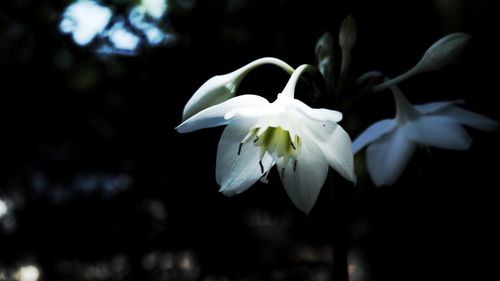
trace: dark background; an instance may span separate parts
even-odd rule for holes
[[[376,69],[394,77],[414,65],[428,46],[445,34],[456,31],[470,32],[473,38],[459,61],[441,71],[419,75],[400,85],[412,103],[464,98],[467,102],[464,107],[499,120],[497,97],[498,84],[497,1],[472,1],[194,1],[193,9],[183,9],[174,1],[167,17],[180,38],[174,46],[144,48],[135,56],[97,56],[92,46],[80,47],[58,29],[61,14],[69,1],[19,0],[0,3],[0,113],[0,164],[0,199],[9,204],[8,214],[0,219],[0,280],[9,280],[22,265],[34,265],[40,270],[42,280],[330,280],[332,273],[332,244],[338,233],[345,233],[341,242],[349,249],[352,280],[450,280],[457,277],[478,279],[493,273],[497,258],[496,232],[498,205],[495,195],[498,181],[499,134],[468,130],[475,141],[470,151],[419,150],[402,177],[395,186],[379,188],[373,186],[365,171],[362,154],[356,157],[358,184],[354,188],[334,173],[330,175],[334,188],[325,186],[315,207],[308,216],[297,210],[288,198],[275,172],[271,172],[269,185],[258,183],[243,194],[228,199],[218,192],[214,170],[217,145],[222,127],[181,135],[173,129],[179,124],[184,104],[199,86],[213,75],[227,73],[259,57],[276,56],[295,66],[314,62],[314,45],[325,30],[335,35],[344,17],[350,13],[358,25],[358,41],[354,51],[354,70],[357,74]],[[341,124],[353,138],[374,121],[394,116],[393,102],[388,92],[367,97],[346,110]],[[241,86],[240,93],[259,93],[272,100],[285,85],[287,76],[274,67],[263,67],[251,73]],[[61,55],[68,64],[61,68]]]

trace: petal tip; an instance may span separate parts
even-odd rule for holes
[[[184,128],[183,124],[180,124],[174,128],[178,133],[184,133],[183,126]]]
[[[358,181],[357,177],[353,171],[352,177],[353,178],[349,179],[353,184],[354,186],[357,185]]]
[[[231,197],[237,194],[234,190],[232,190],[224,186],[222,186],[219,188],[219,192],[223,194],[224,196]]]

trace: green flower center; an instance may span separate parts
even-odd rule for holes
[[[283,167],[285,167],[290,159],[293,159],[294,163],[294,171],[296,170],[297,160],[296,158],[301,146],[301,141],[298,135],[296,135],[292,138],[290,132],[280,127],[268,127],[264,128],[253,128],[240,144],[238,151],[238,156],[241,152],[242,146],[252,140],[254,146],[260,147],[260,159],[259,163],[262,173],[264,173],[264,168],[262,164],[262,159],[267,151],[271,155],[275,154],[279,158],[283,158]]]

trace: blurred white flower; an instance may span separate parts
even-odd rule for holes
[[[313,67],[303,64],[292,75],[285,88],[273,103],[257,95],[241,95],[202,110],[186,120],[175,129],[181,133],[227,124],[219,142],[216,167],[216,179],[220,187],[220,191],[229,196],[243,192],[250,187],[258,180],[265,177],[270,169],[276,164],[287,193],[297,208],[307,213],[312,209],[326,178],[329,165],[345,178],[355,182],[350,136],[337,124],[342,118],[342,113],[326,109],[314,109],[294,98],[295,85],[303,71],[310,71]]]
[[[5,215],[8,213],[9,209],[7,203],[0,198],[0,219]]]
[[[60,25],[60,30],[64,33],[72,33],[74,42],[80,45],[88,45],[97,35],[103,31],[110,21],[113,12],[108,8],[99,4],[95,1],[85,0],[80,0],[67,7],[63,15]]]
[[[110,29],[105,32],[105,34],[108,38],[112,44],[114,48],[122,50],[131,51],[135,51],[138,47],[140,42],[140,38],[129,30],[126,26],[124,22],[119,21],[114,24]]]
[[[86,46],[93,43],[93,48],[98,54],[112,55],[125,55],[129,56],[136,55],[145,47],[155,47],[171,45],[177,43],[177,36],[163,20],[168,9],[168,4],[167,0],[142,0],[135,3],[130,3],[132,7],[126,16],[118,11],[115,15],[112,6],[107,6],[96,0],[77,0],[69,5],[65,10],[59,26],[62,33],[67,33],[72,35],[74,41],[79,45]]]
[[[197,113],[209,107],[220,103],[226,101],[235,96],[237,88],[245,76],[253,69],[258,66],[265,64],[273,64],[279,66],[287,72],[291,74],[294,70],[293,68],[283,61],[275,58],[265,57],[256,60],[228,74],[214,76],[208,80],[197,90],[184,107],[182,119],[183,121]]]
[[[40,271],[39,270],[36,266],[32,265],[26,265],[20,267],[15,274],[15,276],[16,280],[23,281],[35,281],[39,280],[40,275]]]
[[[373,124],[357,137],[353,143],[353,154],[367,146],[366,158],[368,171],[374,183],[378,186],[394,184],[400,176],[411,158],[417,144],[447,149],[458,150],[466,150],[471,146],[472,140],[462,125],[468,126],[485,131],[494,131],[498,126],[497,122],[479,114],[456,107],[457,101],[442,101],[412,106],[397,87],[391,87],[396,104],[396,118],[382,120]]]
[[[165,0],[141,0],[141,5],[149,15],[156,19],[160,19],[164,14],[167,9],[167,1]]]

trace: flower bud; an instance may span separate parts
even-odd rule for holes
[[[258,66],[264,64],[273,64],[278,66],[290,74],[295,70],[293,68],[283,61],[275,58],[267,57],[265,58],[258,59],[228,74],[214,76],[205,82],[194,94],[189,100],[184,108],[182,118],[183,121],[197,113],[209,107],[223,102],[235,96],[238,87],[243,78],[253,69]]]
[[[341,49],[346,51],[350,49],[355,45],[357,37],[357,31],[356,24],[353,18],[349,15],[344,20],[341,25],[339,35],[339,44],[341,47]]]

